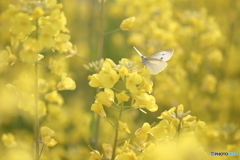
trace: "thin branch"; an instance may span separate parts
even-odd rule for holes
[[[108,32],[105,32],[104,35],[106,35],[119,31],[120,29],[119,28]]]

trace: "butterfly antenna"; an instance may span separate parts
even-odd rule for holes
[[[133,47],[137,53],[141,56],[143,56],[135,47],[134,45]]]

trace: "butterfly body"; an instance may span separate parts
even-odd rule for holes
[[[150,70],[150,74],[156,75],[157,74],[166,68],[167,64],[165,61],[168,61],[171,57],[173,53],[174,50],[173,49],[169,49],[163,50],[154,54],[153,54],[149,56],[143,56],[134,46],[134,48],[141,58],[143,64]]]

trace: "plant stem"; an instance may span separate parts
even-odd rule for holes
[[[38,110],[38,101],[39,97],[38,92],[38,62],[37,59],[34,65],[35,78],[34,81],[34,86],[35,94],[34,92],[35,97],[34,102],[35,103],[34,106],[35,117],[34,118],[34,125],[35,141],[35,160],[39,160],[39,127]],[[36,39],[38,39],[38,19],[36,19]]]
[[[104,0],[101,0],[100,15],[99,31],[98,47],[98,59],[101,59],[103,54],[104,37]]]
[[[104,0],[101,0],[100,13],[100,18],[99,29],[98,46],[98,54],[97,58],[100,59],[102,58],[103,49],[104,39]],[[97,116],[96,119],[94,117],[93,122],[94,124],[93,125],[95,133],[91,138],[91,142],[93,143],[94,148],[98,148],[98,144],[99,130],[100,121],[100,117],[99,115],[95,115]],[[97,89],[96,92],[97,94],[99,91],[99,89]],[[94,114],[96,114],[95,112]]]
[[[120,108],[119,117],[116,125],[115,132],[114,142],[112,154],[111,160],[114,160],[115,159],[115,155],[117,146],[118,138],[118,134],[119,122],[121,119],[122,114],[123,112],[122,113],[123,109],[123,102],[120,106]]]

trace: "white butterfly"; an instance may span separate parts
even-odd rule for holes
[[[167,61],[171,58],[174,51],[174,49],[166,49],[154,54],[148,56],[144,56],[134,47],[133,47],[139,55],[140,57],[141,55],[142,63],[150,70],[150,74],[156,75],[157,74],[166,68],[167,64],[165,61]]]

